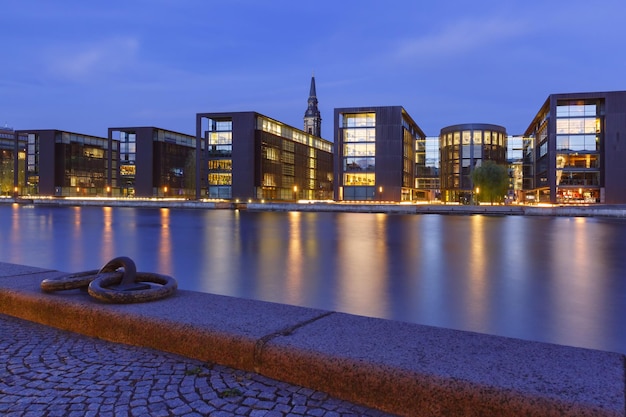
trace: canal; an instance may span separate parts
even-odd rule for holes
[[[130,256],[140,270],[175,276],[181,289],[241,297],[504,336],[626,353],[626,336],[622,320],[626,315],[626,221],[594,218],[533,217],[515,216],[394,215],[363,213],[256,212],[246,211],[0,205],[0,261],[72,272],[98,268],[116,256]]]

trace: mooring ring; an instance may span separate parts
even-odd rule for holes
[[[144,289],[129,291],[123,291],[113,288],[107,288],[122,282],[122,277],[105,274],[99,274],[95,279],[91,281],[88,287],[89,295],[101,301],[109,303],[134,303],[152,301],[167,297],[176,291],[177,287],[177,283],[175,279],[169,276],[160,274],[152,273],[140,272],[136,274],[135,283],[146,282],[160,284],[156,286],[152,286],[148,289]]]
[[[50,292],[68,290],[83,288],[87,287],[99,274],[99,270],[90,270],[71,274],[67,274],[56,278],[48,278],[43,280],[40,285],[42,291],[46,292]],[[113,274],[121,279],[122,274],[119,272],[114,272]]]
[[[117,257],[106,263],[100,270],[98,274],[106,272],[111,272],[116,271],[120,268],[124,268],[124,274],[122,275],[122,279],[121,284],[131,284],[135,282],[136,274],[136,266],[133,260],[128,257],[123,256],[121,257]]]

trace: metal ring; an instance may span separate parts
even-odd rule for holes
[[[98,274],[99,270],[91,270],[83,272],[68,274],[55,278],[44,279],[40,285],[42,291],[47,292],[76,289],[86,287],[95,279]]]
[[[129,291],[122,291],[118,289],[108,287],[121,283],[122,278],[118,276],[112,276],[108,274],[99,274],[89,285],[88,289],[89,295],[101,301],[109,303],[134,303],[152,301],[167,297],[176,291],[177,287],[177,283],[175,279],[169,276],[153,273],[140,272],[136,274],[135,282],[147,282],[159,284],[148,289]]]
[[[111,272],[116,271],[120,268],[124,268],[124,273],[122,276],[122,285],[132,284],[135,280],[136,276],[136,266],[133,260],[127,257],[123,256],[121,257],[117,257],[106,263],[100,270],[98,274],[106,272]]]

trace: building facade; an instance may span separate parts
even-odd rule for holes
[[[413,201],[418,198],[418,191],[415,187],[416,169],[425,165],[425,158],[416,163],[416,148],[417,144],[425,141],[425,134],[401,106],[386,106],[382,107],[369,107],[335,108],[334,114],[335,192],[335,199],[342,201]]]
[[[114,159],[112,168],[118,173],[117,180],[110,179],[113,195],[125,197],[163,197],[196,198],[196,166],[197,162],[196,137],[155,127],[123,127],[123,128],[108,128],[108,139],[111,147],[115,142],[119,143],[119,162]]]
[[[439,163],[440,159],[439,146],[439,137],[429,136],[424,139],[420,138],[416,140],[415,187],[417,191],[417,200],[426,201],[440,200],[440,174]]]
[[[524,202],[524,191],[523,174],[526,167],[524,165],[524,146],[530,139],[520,135],[510,135],[507,139],[507,161],[509,172],[509,189],[507,197],[507,201],[510,203],[517,203]]]
[[[262,200],[292,201],[301,199],[314,200],[323,200],[332,199],[333,187],[333,162],[332,143],[321,138],[290,126],[255,112],[235,112],[231,113],[199,113],[196,120],[197,142],[203,149],[200,175],[202,184],[197,194],[213,199],[223,199],[239,201]]]
[[[490,124],[458,124],[441,129],[439,138],[441,179],[441,197],[444,202],[459,202],[463,204],[467,204],[473,201],[474,191],[471,175],[474,168],[481,166],[482,162],[489,160],[501,165],[506,165],[507,137],[506,129],[501,126]]]
[[[24,185],[21,189],[21,193],[25,194],[51,196],[101,196],[106,195],[117,175],[110,172],[112,162],[118,159],[118,142],[111,143],[105,138],[57,130],[22,130],[16,132],[16,139],[22,137],[26,138],[25,167]]]
[[[524,136],[532,139],[524,145],[524,181],[526,201],[564,204],[571,203],[595,203],[622,204],[626,203],[626,142],[626,91],[553,94],[549,96],[527,129]]]
[[[0,128],[0,196],[11,196],[24,194],[25,190],[25,171],[26,149],[27,137],[23,134],[18,134],[11,128],[6,127]]]

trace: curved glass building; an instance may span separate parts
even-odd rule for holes
[[[507,133],[504,127],[491,124],[458,124],[441,129],[439,138],[440,154],[441,199],[445,202],[459,202],[463,204],[469,204],[473,199],[473,186],[470,175],[473,169],[481,165],[483,161],[491,160],[498,164],[506,165]]]

